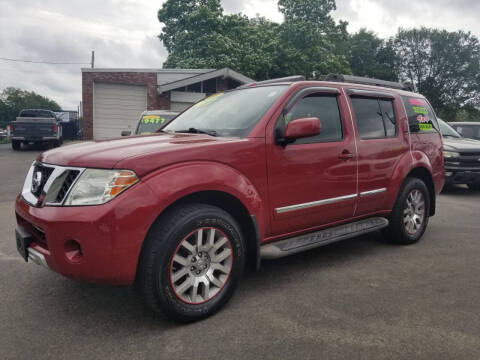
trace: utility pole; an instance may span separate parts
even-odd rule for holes
[[[95,54],[94,50],[92,50],[91,55],[91,66],[92,70],[94,68]]]

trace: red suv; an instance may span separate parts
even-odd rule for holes
[[[22,256],[71,278],[114,284],[135,284],[153,310],[180,321],[193,321],[210,315],[223,306],[231,296],[245,268],[259,268],[261,258],[278,258],[347,238],[382,229],[388,239],[400,244],[413,244],[421,238],[435,209],[435,200],[444,183],[442,140],[433,110],[424,97],[397,84],[352,77],[332,76],[329,81],[304,81],[288,78],[252,84],[207,98],[188,109],[155,134],[77,144],[45,152],[31,165],[22,192],[16,200],[17,246]]]

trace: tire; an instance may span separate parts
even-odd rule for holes
[[[391,242],[403,245],[409,245],[418,242],[423,235],[428,224],[430,209],[430,197],[429,192],[424,182],[418,178],[409,177],[405,181],[401,189],[389,219],[390,223],[389,227],[385,229],[384,234]],[[414,206],[409,206],[409,203]]]
[[[51,143],[53,148],[56,148],[61,146],[61,144],[60,140],[55,140]]]
[[[213,206],[201,204],[188,204],[173,209],[154,224],[148,234],[141,255],[136,284],[142,293],[148,306],[156,312],[176,321],[191,322],[205,318],[217,312],[232,296],[243,273],[245,261],[245,246],[239,226],[233,217],[223,210]],[[201,236],[201,247],[196,247],[199,232]],[[214,246],[209,245],[212,238]]]
[[[12,149],[16,151],[17,151],[21,150],[21,141],[17,140],[13,140],[11,141]]]

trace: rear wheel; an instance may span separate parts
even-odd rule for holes
[[[12,140],[11,145],[12,143],[12,149],[16,151],[21,150],[21,141],[17,140]]]
[[[138,282],[148,305],[155,311],[177,321],[190,322],[204,318],[218,311],[231,297],[243,272],[245,257],[245,248],[240,229],[235,219],[223,210],[214,206],[199,204],[189,204],[176,209],[154,224],[146,240],[139,267]]]
[[[407,178],[400,192],[390,217],[390,225],[385,231],[385,235],[392,241],[396,243],[405,245],[412,244],[420,240],[426,229],[428,222],[430,210],[430,198],[428,190],[424,182],[417,178]]]

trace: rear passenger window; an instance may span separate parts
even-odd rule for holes
[[[410,129],[411,132],[425,133],[438,131],[439,127],[434,113],[432,109],[425,99],[403,96],[402,98],[404,103]]]
[[[311,137],[296,140],[294,144],[300,144],[322,142],[328,142],[339,141],[343,139],[342,123],[338,103],[337,96],[333,95],[317,94],[313,94],[305,97],[296,103],[293,107],[283,118],[283,124],[281,118],[277,124],[277,127],[283,126],[283,129],[290,122],[296,119],[315,117],[319,118],[321,122],[321,131],[319,135]]]
[[[374,139],[390,137],[395,137],[397,132],[396,119],[392,100],[371,98],[353,97],[351,99],[355,115],[359,135],[361,139]]]

